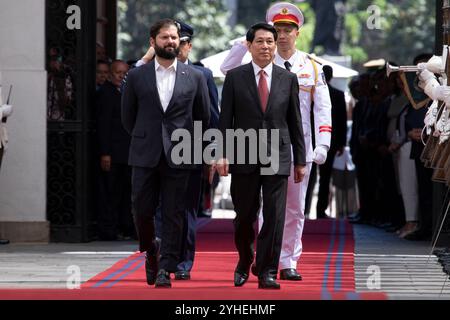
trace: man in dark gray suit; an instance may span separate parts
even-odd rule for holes
[[[251,160],[252,143],[246,142],[244,146],[239,145],[235,148],[227,143],[225,147],[224,157],[218,161],[216,167],[222,177],[228,175],[228,171],[232,174],[231,194],[236,213],[235,225],[235,243],[239,253],[239,261],[235,269],[234,280],[235,286],[242,286],[248,279],[251,265],[254,259],[253,246],[255,235],[253,226],[260,208],[260,193],[262,188],[264,222],[258,235],[257,244],[256,263],[252,269],[252,273],[258,276],[258,287],[262,289],[279,289],[280,285],[275,280],[277,273],[282,241],[287,193],[288,175],[293,174],[295,183],[300,183],[305,174],[306,156],[305,146],[299,102],[299,89],[296,75],[272,63],[275,53],[277,34],[273,26],[265,23],[260,23],[251,27],[247,34],[247,45],[252,56],[252,62],[229,71],[226,76],[223,91],[219,127],[224,137],[229,129],[247,131],[265,129],[271,131],[266,142],[260,137],[257,145],[261,148],[261,144],[267,143],[267,150],[271,150],[271,168],[275,168],[271,174],[267,174],[268,170],[263,170],[266,163],[260,158],[253,164]],[[235,156],[241,157],[245,152],[245,163],[236,163]],[[291,174],[291,144],[292,149],[294,168]],[[279,136],[272,137],[272,130],[278,132]],[[231,156],[231,148],[235,149],[234,156]],[[235,163],[228,165],[231,160]]]
[[[156,59],[142,67],[130,71],[125,82],[122,103],[122,122],[124,127],[132,136],[129,159],[129,163],[132,167],[132,208],[139,239],[141,252],[146,252],[146,269],[147,283],[159,287],[171,287],[170,274],[177,271],[183,232],[183,222],[188,179],[191,171],[200,165],[193,162],[193,152],[190,163],[173,161],[172,150],[177,144],[171,140],[173,132],[178,129],[187,130],[194,138],[194,121],[201,121],[203,129],[207,129],[210,117],[208,92],[205,79],[200,72],[177,61],[179,50],[179,25],[173,20],[165,19],[157,22],[151,27],[151,45],[155,48]],[[159,244],[155,239],[154,217],[161,194],[163,224],[162,228],[161,257],[159,261]]]

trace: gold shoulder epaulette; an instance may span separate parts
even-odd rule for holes
[[[315,62],[320,65],[323,65],[323,63],[319,62],[316,58],[309,54],[306,54],[309,59],[314,61]]]

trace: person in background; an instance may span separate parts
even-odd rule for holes
[[[131,169],[128,165],[128,159],[131,137],[124,129],[121,122],[121,101],[122,95],[120,88],[123,79],[128,70],[128,66],[124,61],[118,60],[112,63],[109,77],[111,80],[105,82],[103,86],[99,89],[96,102],[97,110],[97,126],[100,167],[101,168],[99,197],[100,205],[98,224],[99,230],[99,235],[101,240],[126,240],[134,237],[134,229],[131,211]]]
[[[347,127],[347,114],[345,96],[343,92],[333,87],[330,83],[333,77],[333,70],[331,66],[326,65],[322,67],[328,85],[332,107],[332,118],[333,130],[331,136],[331,145],[328,153],[326,162],[319,166],[319,189],[317,207],[317,218],[319,219],[328,217],[325,212],[328,207],[329,201],[330,181],[335,155],[341,156],[346,145]]]
[[[110,67],[109,63],[103,60],[98,60],[97,62],[96,75],[96,91],[98,91],[103,84],[108,80],[108,78],[110,71]]]

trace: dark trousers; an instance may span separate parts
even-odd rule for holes
[[[99,179],[99,208],[98,225],[100,238],[104,240],[115,240],[117,236],[120,232],[125,236],[133,237],[135,233],[134,228],[131,210],[131,169],[128,165],[113,163],[109,172],[101,172]]]
[[[253,245],[255,238],[254,224],[257,218],[261,202],[260,199],[261,189],[262,187],[263,207],[263,216],[264,222],[257,239],[256,267],[259,275],[271,274],[272,276],[276,276],[277,272],[282,243],[285,214],[287,191],[287,176],[261,176],[259,171],[248,174],[232,174],[231,185],[230,189],[234,207],[237,215],[234,221],[235,233],[234,239],[236,247],[239,253],[239,261],[236,269],[243,271],[247,271],[252,263],[254,258]]]
[[[396,183],[394,164],[391,153],[380,156],[380,163],[381,169],[379,175],[381,179],[380,190],[379,213],[379,218],[381,222],[389,223],[399,227],[405,223],[404,219],[405,215],[401,194],[398,191]]]
[[[360,205],[360,214],[362,221],[369,222],[376,218],[378,208],[377,202],[379,187],[378,189],[379,181],[379,165],[380,167],[378,156],[376,151],[369,148],[365,148],[360,150],[358,157],[355,161]]]
[[[326,162],[319,166],[319,185],[318,200],[316,208],[317,210],[317,217],[322,218],[326,216],[325,211],[328,209],[329,199],[330,183],[334,160],[336,152],[337,151],[331,150],[328,153]]]
[[[180,250],[183,240],[183,224],[185,213],[185,200],[190,170],[170,168],[164,156],[163,155],[157,167],[151,168],[133,167],[132,178],[132,209],[139,240],[139,247],[141,252],[150,251],[154,251],[155,245],[155,214],[161,197],[162,228],[161,233],[161,258],[159,264],[159,268],[171,272],[176,272],[178,264],[180,260]]]
[[[192,270],[195,254],[195,249],[197,217],[199,205],[201,189],[201,183],[202,171],[198,170],[191,170],[188,183],[188,190],[186,193],[186,208],[183,223],[183,238],[180,250],[180,261],[177,267],[177,271],[190,271]],[[163,228],[162,221],[161,202],[157,209],[155,218],[156,234],[158,238],[162,237]]]
[[[193,265],[195,253],[196,230],[197,220],[201,189],[202,170],[192,170],[189,177],[189,189],[186,195],[186,207],[183,226],[183,238],[180,255],[180,262],[177,266],[178,271],[190,271]]]
[[[422,233],[429,235],[432,233],[432,222],[433,204],[432,206],[433,198],[433,183],[431,179],[433,173],[433,169],[426,168],[423,163],[420,159],[415,159],[416,171],[418,183],[419,209],[419,227]]]

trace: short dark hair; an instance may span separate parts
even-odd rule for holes
[[[423,62],[423,61],[427,62],[428,60],[432,58],[433,54],[429,53],[421,53],[414,58],[413,63],[415,65],[419,63],[419,62]]]
[[[253,42],[255,35],[257,31],[262,29],[271,32],[274,36],[274,40],[277,41],[277,37],[278,37],[276,29],[271,25],[266,23],[261,22],[251,26],[246,35],[246,40],[249,42]]]
[[[173,25],[174,26],[176,27],[178,31],[178,35],[180,35],[180,26],[175,20],[166,18],[167,19],[163,19],[159,20],[152,25],[150,29],[150,34],[151,38],[156,39],[157,36],[162,28],[168,27]]]
[[[332,67],[328,65],[324,65],[322,69],[323,69],[323,72],[325,76],[326,81],[329,82],[333,77],[333,69]]]
[[[98,60],[97,61],[97,65],[99,65],[103,64],[108,66],[109,68],[110,64],[109,62],[105,60],[100,59]]]

